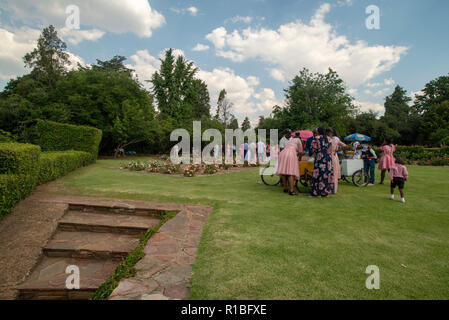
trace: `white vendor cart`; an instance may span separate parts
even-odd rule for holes
[[[341,171],[342,179],[348,182],[352,181],[353,184],[359,187],[367,186],[369,182],[367,173],[364,169],[364,164],[363,160],[359,159],[343,159],[341,162]]]

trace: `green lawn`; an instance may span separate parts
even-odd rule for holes
[[[281,187],[270,187],[256,183],[260,180],[257,170],[222,175],[181,178],[115,170],[121,161],[101,160],[96,164],[76,171],[44,188],[54,192],[84,195],[212,205],[214,209],[206,224],[194,268],[191,299],[449,299],[449,167],[409,167],[410,178],[406,185],[406,205],[389,199],[389,185],[360,188],[341,182],[338,195],[323,199],[316,199],[303,195],[293,197],[282,193]],[[377,265],[380,269],[380,290],[365,289],[365,268],[370,265]]]

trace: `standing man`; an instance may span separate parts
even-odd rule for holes
[[[373,186],[375,181],[375,164],[377,157],[376,153],[375,152],[369,145],[370,144],[364,144],[362,148],[362,158],[364,162],[364,168],[367,173],[368,173],[369,177],[369,182],[368,186]]]

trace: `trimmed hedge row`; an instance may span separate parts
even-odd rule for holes
[[[102,131],[96,128],[85,126],[80,126],[65,124],[45,120],[37,120],[34,128],[33,129],[32,143],[41,146],[43,151],[60,151],[71,150],[84,151],[90,153],[93,157],[95,161],[98,156],[99,145],[102,138]]]
[[[38,171],[38,167],[37,166],[41,150],[39,146],[29,144],[13,143],[8,143],[0,143],[0,174],[27,174],[36,175]]]
[[[0,174],[0,218],[9,213],[16,203],[28,196],[34,190],[36,183],[36,177],[28,175],[12,175]]]
[[[397,146],[394,155],[396,157],[400,157],[404,160],[406,164],[411,164],[437,166],[445,166],[449,165],[449,147],[439,148],[426,148],[418,146]],[[375,148],[376,153],[380,156],[381,154],[378,148]]]
[[[16,203],[25,198],[33,191],[36,186],[55,179],[71,171],[94,162],[92,154],[82,151],[75,151],[45,152],[41,153],[39,146],[27,144],[13,143],[0,143],[0,218],[4,215],[9,213]]]
[[[38,167],[41,150],[39,146],[28,144],[12,143],[8,142],[6,143],[0,143],[0,217],[9,212],[17,202],[23,199],[30,194],[35,187],[37,182]]]
[[[89,153],[81,151],[61,151],[57,152],[46,152],[42,153],[39,162],[39,172],[37,182],[39,185],[56,179],[80,167],[88,165],[92,162],[92,155]]]

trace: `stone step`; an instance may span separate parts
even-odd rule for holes
[[[19,299],[34,300],[63,300],[67,299],[74,300],[84,300],[89,298],[98,288],[113,272],[120,262],[112,260],[84,259],[61,258],[45,257],[45,255],[27,280],[27,281],[18,287],[19,293]],[[67,289],[66,284],[67,279],[73,271],[66,272],[68,266],[77,266],[79,269],[80,289],[72,290]]]
[[[58,226],[59,230],[66,231],[86,231],[108,233],[115,233],[137,235],[142,235],[149,229],[159,224],[161,220],[157,217],[151,216],[140,216],[117,214],[92,213],[81,211],[68,211],[60,221]]]
[[[102,203],[101,201],[96,204],[92,203],[69,203],[68,206],[69,210],[74,211],[79,211],[95,213],[120,214],[126,215],[147,216],[159,216],[165,211],[151,208],[140,207],[128,205],[124,203],[113,204],[109,203]]]
[[[139,243],[139,237],[135,235],[120,234],[114,233],[102,233],[82,231],[78,232],[58,231],[43,249],[43,253],[48,257],[68,257],[84,259],[116,259],[120,260],[128,255],[128,253],[137,247]]]

